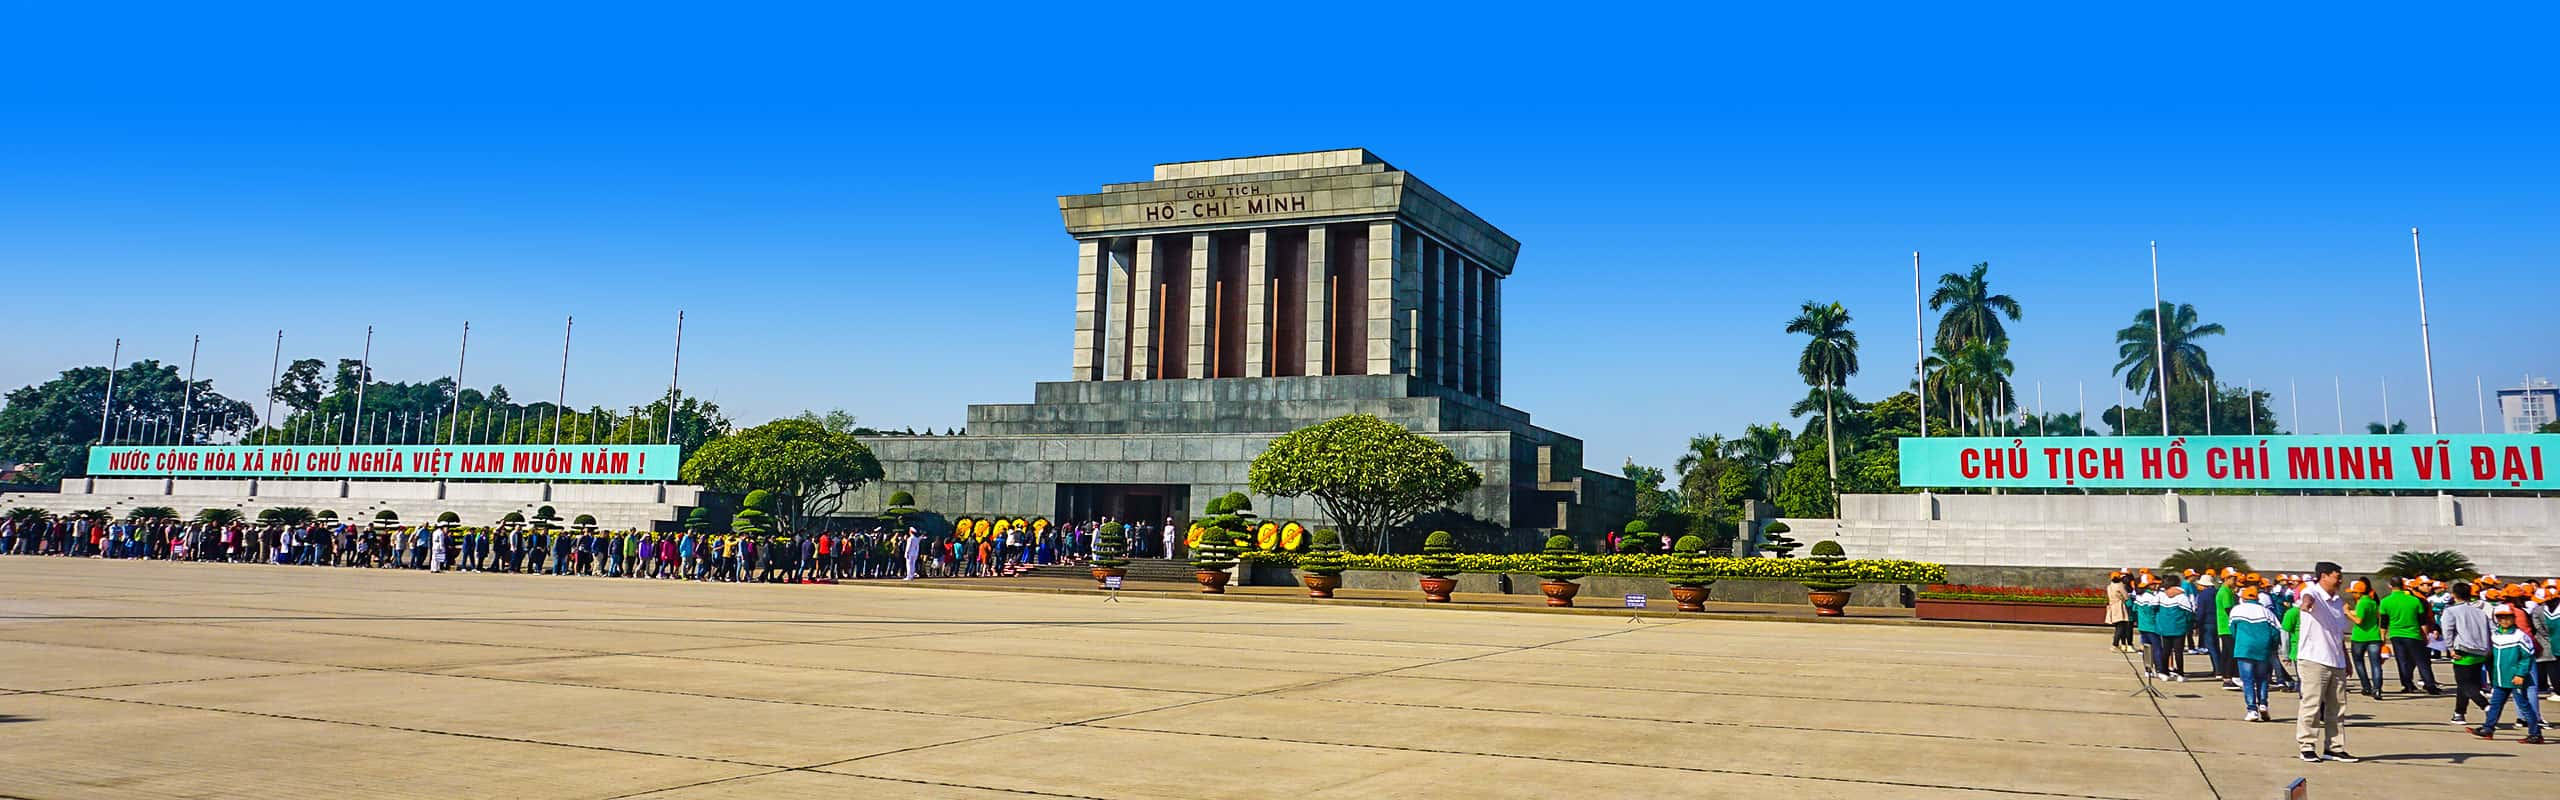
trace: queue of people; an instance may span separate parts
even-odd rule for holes
[[[494,527],[358,525],[329,522],[297,525],[130,520],[101,523],[76,517],[39,520],[0,519],[0,554],[557,575],[734,582],[825,582],[845,579],[1007,576],[1031,565],[1077,562],[1088,554],[1098,522],[979,537],[926,534],[914,528],[758,534],[616,531],[585,527],[553,528],[519,524]]]
[[[2541,700],[2560,701],[2560,581],[2509,584],[2494,577],[2441,581],[2422,576],[2362,578],[2347,582],[2337,564],[2322,561],[2311,574],[2265,576],[2233,570],[2167,576],[2135,568],[2110,575],[2108,621],[2116,626],[2115,650],[2143,656],[2143,673],[2153,681],[2184,682],[2204,671],[2241,696],[2245,721],[2268,721],[2270,690],[2298,692],[2296,731],[2304,761],[2350,761],[2340,729],[2349,692],[2380,700],[2392,678],[2384,662],[2395,665],[2398,693],[2441,696],[2432,664],[2439,659],[2449,662],[2454,678],[2452,723],[2483,739],[2493,738],[2506,708],[2512,704],[2526,744],[2543,744]],[[2485,714],[2481,725],[2471,725],[2467,712],[2476,705]],[[2207,663],[2190,670],[2190,655],[2206,657]]]

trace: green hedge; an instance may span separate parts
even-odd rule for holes
[[[1820,578],[1825,564],[1799,559],[1739,558],[1702,558],[1699,567],[1704,575],[1715,579],[1803,580]],[[1836,563],[1848,580],[1864,583],[1928,584],[1946,581],[1945,566],[1933,563],[1882,559],[1853,559]],[[1677,557],[1669,555],[1614,554],[1585,556],[1582,566],[1589,575],[1641,577],[1669,577],[1676,574]],[[1540,571],[1542,554],[1496,554],[1460,553],[1451,555],[1462,572],[1532,574]],[[1421,572],[1424,556],[1407,554],[1347,554],[1342,555],[1348,570]],[[1240,556],[1248,562],[1295,568],[1297,555],[1249,550]]]

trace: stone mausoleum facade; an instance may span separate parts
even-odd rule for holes
[[[1065,227],[1076,242],[1076,294],[1069,381],[1037,383],[1031,403],[972,405],[965,436],[870,438],[888,478],[847,498],[848,511],[879,507],[886,493],[903,489],[945,516],[998,514],[1077,519],[1190,519],[1210,497],[1245,489],[1250,462],[1278,435],[1349,413],[1371,413],[1442,442],[1484,474],[1486,483],[1429,525],[1505,533],[1516,545],[1555,529],[1594,535],[1631,514],[1633,486],[1620,477],[1583,468],[1581,441],[1531,424],[1529,414],[1502,405],[1502,279],[1513,272],[1519,242],[1434,189],[1365,150],[1352,149],[1156,165],[1152,179],[1057,199]],[[1264,517],[1320,521],[1323,514],[1311,499],[1254,497]]]

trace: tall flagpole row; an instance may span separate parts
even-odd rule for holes
[[[2425,371],[2430,426],[2428,431],[2431,435],[2439,433],[2437,403],[2432,366],[2432,353],[2424,281],[2423,262],[2420,244],[2420,233],[2417,227],[2411,228],[2413,260],[2416,272],[2423,362]]]

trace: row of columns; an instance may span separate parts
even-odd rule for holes
[[[1075,380],[1136,380],[1176,378],[1410,374],[1488,398],[1499,399],[1500,325],[1499,274],[1418,229],[1383,221],[1080,240],[1072,374]]]

